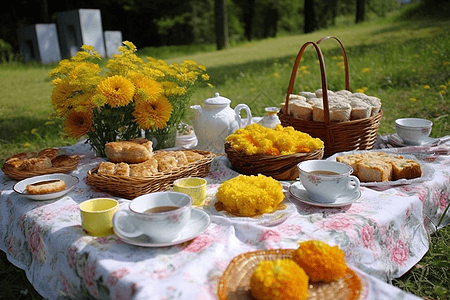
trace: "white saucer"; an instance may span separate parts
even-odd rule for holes
[[[138,246],[147,247],[161,247],[170,246],[182,243],[193,239],[199,235],[207,229],[211,221],[209,214],[203,211],[198,209],[192,208],[191,217],[187,224],[181,231],[177,238],[172,241],[166,242],[157,243],[152,241],[148,236],[144,235],[139,236],[135,238],[129,238],[122,236],[114,230],[114,233],[126,243]]]
[[[23,196],[33,200],[48,200],[57,198],[61,197],[66,194],[71,190],[79,183],[79,179],[77,177],[70,175],[61,173],[56,173],[54,174],[50,174],[38,176],[33,177],[24,179],[18,182],[13,186],[13,190],[17,193]],[[29,195],[26,190],[26,186],[37,182],[50,180],[54,180],[59,179],[64,181],[66,188],[65,190],[59,192],[37,195]]]
[[[420,143],[413,144],[404,142],[402,138],[400,137],[395,133],[391,135],[389,135],[388,139],[389,143],[395,146],[407,147],[408,146],[424,146],[431,145],[432,143],[437,141],[438,139],[429,137],[422,142]]]
[[[340,207],[349,205],[356,201],[360,198],[362,193],[359,189],[350,195],[345,196],[337,198],[335,202],[331,203],[323,203],[315,201],[311,199],[308,192],[304,188],[298,180],[290,186],[289,191],[290,194],[294,199],[307,204],[320,207]]]

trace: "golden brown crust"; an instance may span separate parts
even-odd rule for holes
[[[26,186],[26,190],[28,194],[33,195],[38,195],[42,194],[53,193],[61,191],[65,189],[65,184],[63,180],[49,180],[51,181],[39,182],[32,184]]]
[[[54,148],[46,148],[42,150],[37,154],[38,158],[43,158],[47,157],[51,159],[55,158],[58,154],[58,149]]]
[[[45,169],[53,167],[50,158],[46,157],[43,158],[31,158],[24,160],[22,164],[20,165],[19,170],[24,171],[33,171]]]
[[[120,141],[116,142],[110,142],[105,145],[105,152],[108,158],[111,162],[118,163],[122,162],[131,163],[139,163],[147,160],[151,158],[151,153],[146,146],[134,142],[128,141]]]
[[[109,175],[113,175],[115,172],[116,165],[114,163],[110,162],[102,162],[99,164],[98,171],[96,171],[100,174]]]
[[[187,159],[188,163],[196,162],[197,161],[203,158],[203,155],[200,154],[194,151],[190,150],[185,150],[187,151],[183,151]]]
[[[65,154],[62,154],[55,157],[51,160],[53,168],[54,167],[65,167],[69,166],[79,159],[79,156],[77,155],[69,156]]]
[[[351,166],[354,170],[354,175],[358,177],[363,182],[379,182],[403,179],[411,179],[420,177],[422,174],[421,168],[419,163],[413,160],[407,159],[400,155],[394,154],[389,154],[381,151],[379,152],[367,152],[359,154],[350,154],[336,157],[336,161],[344,163]]]

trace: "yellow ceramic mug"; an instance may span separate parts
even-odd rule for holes
[[[205,179],[196,177],[192,177],[188,178],[184,178],[180,179],[174,181],[173,187],[174,191],[183,193],[187,194],[191,196],[193,201],[193,205],[201,205],[205,199],[206,193],[206,186],[207,182]]]
[[[108,198],[95,198],[82,202],[80,205],[81,218],[82,222],[82,226],[90,235],[97,236],[107,236],[113,233],[112,227],[113,229],[112,219],[113,215],[118,211],[119,205],[118,201]]]

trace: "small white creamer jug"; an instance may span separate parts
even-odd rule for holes
[[[238,104],[233,110],[230,106],[231,100],[227,98],[220,96],[219,93],[215,93],[215,97],[204,100],[204,105],[203,109],[200,105],[194,105],[189,108],[194,109],[194,130],[198,140],[198,143],[196,149],[214,152],[215,153],[225,153],[224,146],[226,137],[237,129],[243,125],[240,115],[240,111],[243,109],[247,112],[246,124],[251,124],[252,116],[250,109],[246,104]]]

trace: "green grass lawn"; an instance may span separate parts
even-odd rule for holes
[[[288,36],[246,43],[219,51],[198,52],[188,55],[167,55],[166,62],[180,62],[188,58],[205,65],[210,75],[212,88],[206,86],[197,90],[191,100],[191,104],[200,104],[216,92],[232,100],[232,107],[239,103],[245,103],[249,105],[254,115],[262,115],[266,106],[277,106],[284,101],[293,63],[300,48],[305,42],[316,41],[323,36],[337,36],[344,45],[349,59],[350,77],[350,86],[352,90],[362,89],[368,94],[382,99],[384,114],[379,134],[394,133],[394,119],[401,117],[418,117],[430,119],[434,122],[432,137],[450,134],[450,21],[429,20],[400,21],[393,16],[388,18],[348,27],[342,26],[305,35]],[[33,151],[48,147],[70,145],[77,141],[63,138],[61,120],[49,121],[48,117],[52,110],[50,101],[51,87],[48,73],[54,66],[41,66],[37,64],[0,64],[0,87],[2,94],[0,101],[0,165],[7,156],[23,151]],[[430,251],[419,264],[401,278],[392,281],[396,286],[426,299],[450,299],[449,257],[450,231],[447,226],[431,237]],[[7,291],[5,299],[40,299],[39,295],[33,291],[22,272],[6,261],[5,254],[0,253],[0,286]],[[344,89],[344,75],[340,48],[334,40],[327,40],[320,44],[324,52],[329,90]],[[297,75],[294,92],[315,90],[320,88],[320,73],[316,55],[312,47],[306,51]],[[194,114],[188,113],[185,122],[192,124]],[[142,49],[146,53],[152,53],[151,49]],[[26,289],[28,294],[22,295]]]

